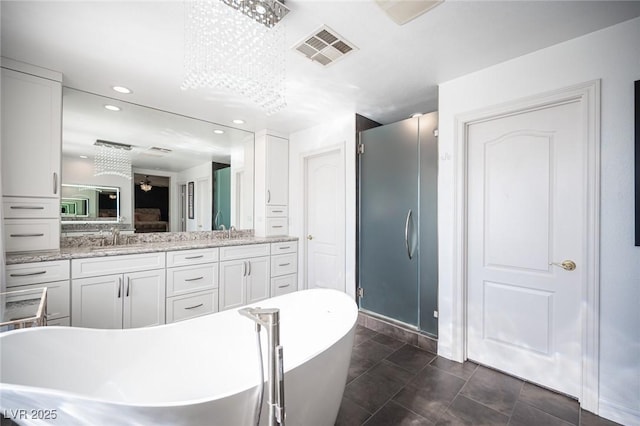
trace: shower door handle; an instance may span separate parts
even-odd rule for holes
[[[412,215],[412,211],[413,210],[409,209],[406,219],[405,224],[405,243],[407,251],[408,256],[410,260],[412,259],[412,255],[411,248],[409,242],[409,225]]]

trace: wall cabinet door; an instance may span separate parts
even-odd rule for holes
[[[122,299],[123,295],[122,290],[122,282],[123,278],[122,274],[115,274],[104,276],[78,279],[72,280],[72,325],[79,327],[97,328],[106,329],[118,329],[122,328],[122,320],[123,306]]]
[[[288,140],[268,135],[267,134],[266,149],[266,205],[273,205],[286,206],[288,202]]]
[[[2,69],[2,104],[1,109],[2,133],[2,183],[4,196],[33,197],[59,197],[61,153],[61,83],[8,69]]]
[[[141,272],[125,274],[123,282],[123,328],[133,328],[160,325],[165,323],[165,270],[153,270]]]

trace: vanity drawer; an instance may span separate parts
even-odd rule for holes
[[[271,275],[272,277],[285,275],[290,274],[297,272],[297,253],[288,253],[290,254],[277,255],[271,257]]]
[[[285,216],[285,218],[266,218],[265,222],[266,224],[266,236],[284,236],[288,234],[288,220]]]
[[[74,279],[79,278],[98,276],[122,273],[134,272],[157,269],[161,269],[165,267],[165,252],[160,253],[150,253],[127,255],[121,255],[91,258],[75,259],[71,260],[71,274]]]
[[[297,252],[297,241],[287,241],[289,242],[271,243],[271,254],[274,255],[284,254],[289,253],[293,253]]]
[[[213,262],[217,262],[219,257],[219,252],[218,248],[208,248],[206,249],[184,250],[167,252],[166,266],[170,267],[192,265]]]
[[[297,274],[288,275],[274,278],[271,279],[271,296],[278,296],[293,292],[297,290]]]
[[[70,280],[47,283],[29,285],[16,288],[12,288],[12,290],[29,290],[47,287],[47,321],[70,316]]]
[[[268,256],[270,255],[270,244],[250,244],[248,245],[220,247],[220,261],[241,259],[253,257]]]
[[[60,261],[36,262],[33,263],[6,265],[7,279],[6,283],[8,288],[18,286],[51,282],[55,281],[66,280],[70,279],[70,267],[68,259]]]
[[[167,296],[174,296],[201,290],[218,288],[218,269],[219,267],[217,263],[212,263],[203,265],[180,267],[167,269]]]
[[[167,298],[166,303],[166,324],[216,312],[218,311],[218,290],[216,289],[182,296],[178,296]]]
[[[5,219],[43,218],[58,218],[60,214],[60,203],[59,199],[55,198],[50,199],[46,198],[30,198],[8,197],[3,197],[3,214]]]
[[[266,207],[266,216],[269,217],[287,217],[288,215],[288,206],[269,205],[267,206]]]
[[[59,219],[4,219],[5,243],[5,249],[7,252],[28,251],[51,250],[59,249],[60,239],[60,230]]]

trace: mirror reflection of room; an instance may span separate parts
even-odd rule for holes
[[[109,214],[109,219],[93,217],[91,213],[97,206],[96,202],[82,200],[86,196],[66,195],[61,210],[62,221],[69,224],[72,220],[75,228],[84,221],[88,224],[110,220],[123,230],[139,233],[159,232],[204,231],[235,227],[239,229],[253,229],[253,181],[254,133],[88,93],[65,87],[63,91],[63,139],[62,180],[64,184],[119,188],[118,213]],[[190,182],[194,183],[193,216],[189,217],[185,187]]]

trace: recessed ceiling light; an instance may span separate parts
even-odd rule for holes
[[[132,92],[132,90],[126,87],[122,86],[112,86],[112,89],[117,92],[120,93],[127,94],[131,94]]]
[[[244,120],[240,119],[235,119],[234,118],[233,123],[238,124],[244,124],[245,122]]]
[[[88,159],[88,156],[84,155],[80,155],[79,157],[83,159]]]
[[[215,132],[213,133],[218,134],[223,134],[224,132],[223,130],[217,129],[213,131]]]
[[[119,107],[114,105],[106,104],[108,105],[104,105],[104,108],[110,111],[119,111],[122,109]]]

